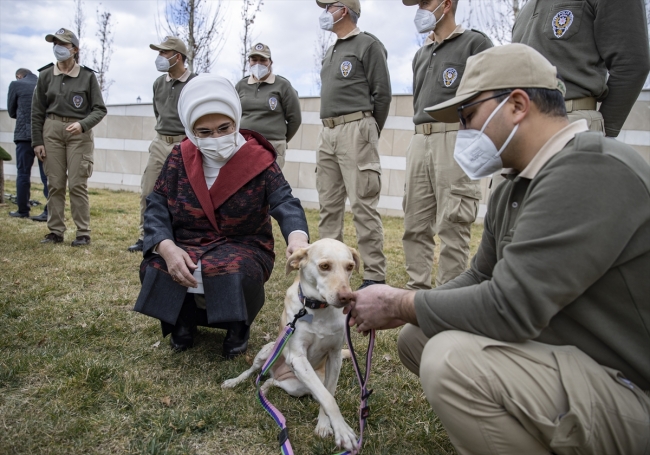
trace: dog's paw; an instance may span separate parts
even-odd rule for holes
[[[319,437],[324,438],[333,435],[333,430],[330,421],[329,417],[324,414],[319,416],[317,425],[315,429],[315,432]]]
[[[334,426],[334,430],[335,440],[337,446],[342,447],[347,451],[353,453],[357,453],[358,447],[358,443],[357,438],[355,432],[344,422],[342,422],[338,425]]]
[[[225,381],[221,384],[221,388],[224,389],[232,388],[236,387],[239,383],[240,382],[237,377],[232,379],[229,379]]]

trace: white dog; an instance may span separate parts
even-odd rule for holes
[[[346,317],[341,310],[346,305],[339,301],[339,293],[351,291],[349,282],[352,271],[359,269],[360,259],[357,251],[336,240],[322,239],[303,249],[296,251],[288,260],[286,268],[287,275],[293,270],[299,269],[298,276],[287,292],[281,320],[280,332],[306,304],[299,297],[299,285],[307,302],[306,308],[308,315],[298,320],[295,331],[270,371],[271,377],[261,386],[264,392],[271,386],[280,387],[294,397],[310,394],[321,404],[315,433],[322,437],[334,434],[336,444],[350,451],[357,450],[357,441],[355,433],[345,421],[334,398],[342,361],[342,347],[344,342]],[[233,388],[259,370],[272,353],[274,342],[263,347],[255,358],[252,367],[236,378],[224,381],[221,388]]]

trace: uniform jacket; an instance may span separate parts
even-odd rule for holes
[[[261,307],[263,300],[247,298],[246,291],[260,286],[269,279],[274,263],[274,245],[270,216],[276,219],[286,240],[289,234],[296,230],[308,231],[305,215],[299,200],[292,196],[290,187],[276,162],[273,148],[260,134],[245,130],[240,131],[248,141],[221,170],[213,186],[208,190],[203,172],[201,152],[187,139],[175,147],[164,165],[153,192],[147,199],[144,226],[144,259],[141,265],[142,290],[136,304],[135,310],[174,325],[180,311],[187,289],[172,280],[161,256],[152,253],[153,247],[163,240],[170,239],[189,254],[194,263],[201,259],[203,281],[209,323],[247,320],[250,324]]]
[[[10,118],[16,119],[16,123],[14,131],[14,141],[31,141],[31,106],[33,94],[38,80],[37,76],[33,74],[29,74],[21,79],[11,82],[9,86],[7,106]]]
[[[546,163],[532,179],[513,174],[495,190],[488,206],[483,237],[469,270],[436,290],[417,292],[415,299],[418,324],[428,337],[445,330],[460,330],[507,342],[521,342],[532,340],[553,345],[571,345],[579,348],[601,365],[618,370],[643,389],[650,389],[650,167],[633,148],[595,132],[580,133]]]
[[[157,123],[155,129],[160,135],[175,136],[184,135],[185,131],[178,114],[178,102],[182,90],[187,83],[198,75],[187,70],[179,79],[173,79],[167,74],[163,74],[154,81],[153,88],[153,108]]]

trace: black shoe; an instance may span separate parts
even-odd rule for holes
[[[72,247],[82,246],[86,246],[91,244],[91,240],[90,236],[86,235],[80,235],[82,236],[77,236],[76,238],[71,244]]]
[[[376,280],[378,281],[372,280],[363,280],[363,282],[359,288],[356,290],[361,290],[369,286],[377,284],[386,284],[386,281],[384,280]]]
[[[243,354],[247,351],[248,341],[250,333],[250,326],[246,325],[244,321],[240,321],[231,323],[223,343],[223,356],[227,359],[232,359],[239,355]]]
[[[184,351],[193,347],[194,341],[194,337],[197,330],[195,326],[189,326],[185,325],[179,320],[176,325],[172,331],[170,338],[170,344],[171,348],[175,351],[180,352]]]
[[[135,244],[131,245],[126,249],[130,252],[139,252],[143,251],[143,240],[139,239],[138,239]]]
[[[50,233],[45,236],[45,238],[39,243],[54,243],[52,244],[62,243],[64,239],[63,236],[60,236],[54,233]]]
[[[39,222],[47,222],[47,212],[42,212],[40,215],[36,216],[30,217],[31,220]]]
[[[27,218],[29,217],[29,213],[25,214],[15,211],[13,212],[9,212],[9,216],[11,217],[18,218]]]

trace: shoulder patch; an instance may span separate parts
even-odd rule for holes
[[[88,71],[95,73],[97,73],[97,71],[93,69],[83,65],[81,65],[81,69],[82,68]]]
[[[50,63],[42,67],[37,70],[38,71],[40,72],[53,66],[54,66],[54,63]]]

